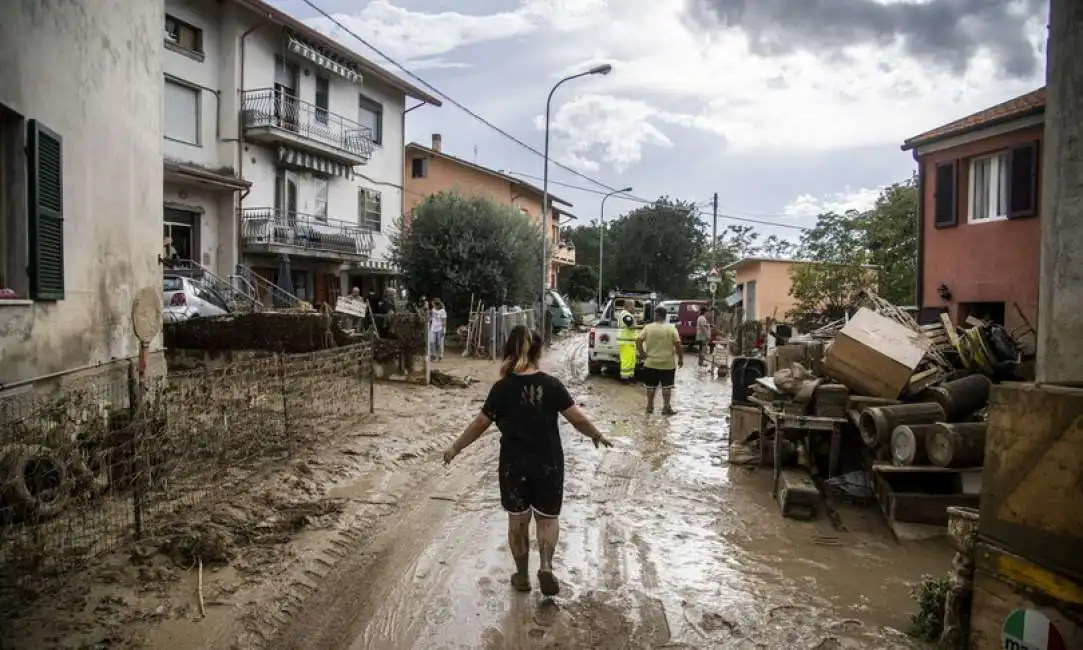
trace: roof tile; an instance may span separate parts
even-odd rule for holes
[[[1004,102],[920,134],[905,140],[901,149],[905,150],[986,127],[1012,119],[1044,111],[1047,90],[1043,87]]]

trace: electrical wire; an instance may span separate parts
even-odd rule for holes
[[[740,221],[774,227],[805,231],[810,228],[792,224],[788,224],[765,221],[748,217],[720,213],[717,215],[721,219]],[[550,184],[585,192],[601,195],[607,194],[606,192],[550,179]],[[617,193],[612,197],[647,205],[653,204],[656,200],[647,199],[629,194],[621,194]],[[538,180],[537,176],[521,172],[505,171],[501,173]],[[697,214],[704,216],[713,217],[713,212],[700,209]],[[695,207],[700,208],[707,207],[711,203],[695,203]],[[789,215],[771,215],[781,218],[789,217]]]
[[[381,57],[404,74],[471,117],[514,143],[538,156],[545,158],[545,154],[485,118],[456,100],[411,71],[392,57],[363,38],[336,18],[310,0],[302,0],[306,5],[359,42]],[[601,191],[576,186],[551,180],[550,183],[583,191],[604,194],[617,191],[616,189],[550,157],[549,161],[554,165],[605,190]],[[805,231],[809,228],[788,224],[782,224],[731,215],[726,215],[719,213],[718,218],[767,226]],[[624,197],[644,204],[650,204],[654,201],[625,194]],[[699,212],[701,216],[714,216],[713,213]]]

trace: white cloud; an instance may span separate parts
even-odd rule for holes
[[[849,210],[865,211],[873,207],[883,188],[863,188],[855,189],[847,188],[843,191],[817,197],[810,194],[802,194],[784,207],[783,213],[788,215],[803,216],[813,216],[826,212],[844,213]]]
[[[552,116],[550,128],[553,156],[584,171],[595,171],[600,168],[595,153],[620,173],[642,159],[644,146],[672,147],[673,143],[651,120],[666,121],[666,114],[643,101],[626,99],[605,95],[580,95],[559,107]],[[544,130],[544,115],[535,116],[535,128]]]

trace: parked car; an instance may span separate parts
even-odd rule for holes
[[[550,323],[553,333],[574,328],[574,319],[572,311],[562,296],[556,290],[547,290],[547,301],[549,312]]]
[[[687,347],[692,345],[695,341],[696,333],[696,322],[702,310],[709,306],[709,302],[704,300],[669,300],[659,303],[666,308],[669,315],[667,321],[676,326],[683,345]],[[716,332],[712,324],[710,341],[713,345],[716,337]]]
[[[232,312],[225,298],[214,289],[189,278],[177,276],[164,276],[163,281],[163,321],[168,322],[175,322],[198,318],[207,318],[227,315]]]

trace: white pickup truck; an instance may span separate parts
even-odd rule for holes
[[[621,311],[625,310],[632,314],[635,321],[635,328],[639,329],[650,320],[650,310],[657,299],[656,294],[622,294],[613,295],[601,313],[599,319],[589,331],[588,350],[588,370],[591,375],[599,375],[605,372],[618,373],[620,365],[618,335],[619,325],[616,321],[616,317]]]

